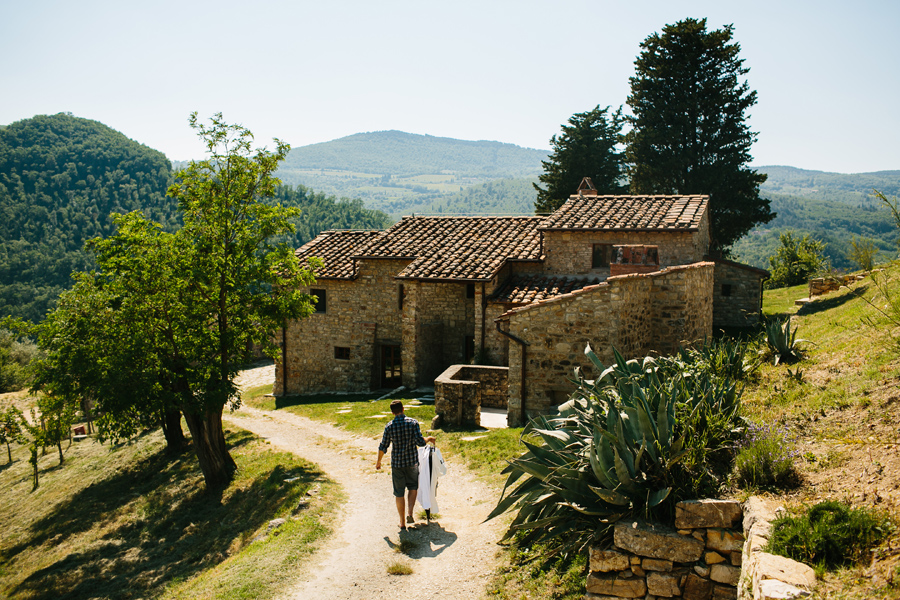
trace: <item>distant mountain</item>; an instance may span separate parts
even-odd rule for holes
[[[287,159],[279,169],[278,175],[285,183],[300,184],[343,197],[362,199],[368,207],[383,210],[396,217],[415,212],[429,211],[432,205],[468,188],[499,179],[535,178],[542,172],[541,160],[547,159],[548,151],[523,148],[515,145],[491,141],[469,141],[392,131],[357,134],[331,141],[292,149]]]
[[[763,166],[756,169],[767,174],[768,178],[761,188],[762,195],[770,199],[772,208],[778,215],[772,222],[756,227],[734,245],[733,249],[736,257],[750,264],[763,268],[769,268],[768,258],[774,255],[780,245],[779,234],[789,230],[799,235],[808,235],[827,244],[825,251],[833,267],[848,270],[857,268],[847,256],[853,238],[871,240],[879,250],[881,261],[896,258],[898,231],[889,210],[873,195],[874,188],[890,197],[900,195],[900,171],[885,171],[855,174],[843,174],[806,170],[784,166]]]

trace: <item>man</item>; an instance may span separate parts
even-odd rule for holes
[[[418,490],[419,465],[417,448],[436,441],[434,437],[423,438],[418,422],[413,418],[405,416],[401,400],[393,400],[389,406],[394,417],[385,427],[376,462],[376,469],[380,471],[382,459],[389,446],[393,444],[391,451],[391,459],[393,491],[400,520],[400,529],[405,531],[407,523],[414,524],[413,512]],[[404,521],[404,489],[408,490],[408,513]]]

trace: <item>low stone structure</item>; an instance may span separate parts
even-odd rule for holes
[[[770,276],[768,271],[732,261],[717,258],[711,259],[715,266],[715,283],[713,291],[713,327],[747,327],[757,324],[761,313],[762,291],[763,282]]]
[[[508,384],[508,368],[476,365],[453,365],[435,379],[435,424],[480,426],[481,407],[505,408]]]
[[[621,598],[681,598],[688,600],[768,600],[798,598],[808,594],[816,582],[811,568],[791,560],[761,552],[762,534],[768,535],[768,524],[774,514],[765,503],[752,497],[744,506],[733,500],[701,500],[680,502],[676,506],[675,528],[639,522],[620,522],[615,525],[613,548],[591,548],[586,600],[615,600]]]
[[[838,277],[826,277],[810,279],[808,283],[809,291],[809,298],[822,295],[839,289],[844,286],[848,286],[860,279],[864,278],[863,276],[849,275]]]

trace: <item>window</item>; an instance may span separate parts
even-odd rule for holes
[[[465,336],[464,341],[464,363],[470,363],[473,359],[475,355],[475,340],[474,336]]]
[[[404,301],[405,299],[405,289],[403,284],[398,285],[398,310],[401,311],[403,310]]]
[[[334,347],[334,355],[335,359],[342,360],[350,360],[350,347]]]
[[[322,289],[310,289],[310,294],[316,298],[315,311],[317,313],[326,313],[327,299],[326,290]]]
[[[475,284],[469,283],[471,284],[467,284],[466,291],[466,297],[471,299],[476,297],[475,296]]]
[[[611,258],[612,248],[612,244],[593,244],[592,257],[592,268],[596,268],[609,267]]]
[[[721,291],[721,295],[724,297],[730,297],[732,294],[732,285],[730,284],[722,284]]]

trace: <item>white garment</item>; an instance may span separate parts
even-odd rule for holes
[[[429,510],[433,513],[439,513],[436,497],[437,486],[439,477],[447,473],[447,468],[441,454],[440,450],[430,445],[418,448],[419,466],[419,487],[417,497],[417,501],[425,510]],[[429,465],[429,456],[431,460]]]

